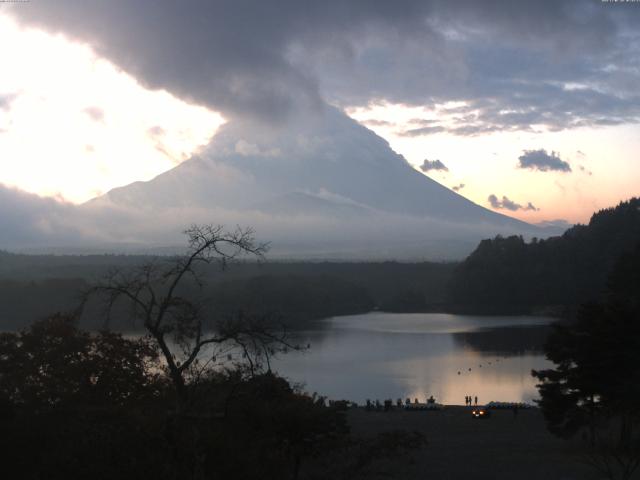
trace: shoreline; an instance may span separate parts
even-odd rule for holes
[[[578,439],[564,440],[554,436],[547,431],[541,411],[536,407],[519,410],[516,416],[510,409],[492,409],[491,417],[486,419],[473,419],[470,413],[473,407],[461,405],[447,405],[440,411],[410,411],[402,409],[387,412],[381,411],[367,411],[360,407],[347,410],[347,420],[354,434],[366,436],[401,430],[420,432],[426,437],[427,445],[402,457],[383,461],[384,468],[403,480],[448,479],[499,480],[538,480],[542,479],[589,480],[599,478],[596,472],[582,462],[580,455],[582,443]]]

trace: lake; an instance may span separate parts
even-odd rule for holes
[[[445,314],[402,314],[374,312],[366,314],[329,318],[316,329],[296,333],[296,341],[302,345],[311,345],[307,351],[290,353],[277,358],[273,363],[274,369],[294,383],[303,383],[305,391],[318,393],[332,399],[345,399],[361,403],[370,400],[417,398],[422,402],[432,394],[440,404],[464,404],[465,395],[478,396],[479,403],[494,401],[521,401],[529,403],[538,396],[531,370],[545,368],[550,365],[542,353],[542,347],[553,318],[529,316],[498,317]]]

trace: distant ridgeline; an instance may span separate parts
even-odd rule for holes
[[[491,240],[483,240],[472,254],[456,268],[450,283],[450,299],[455,310],[492,313],[525,313],[549,310],[549,307],[572,307],[586,301],[598,300],[604,292],[607,277],[616,261],[624,254],[633,251],[640,243],[640,198],[633,198],[614,207],[602,210],[593,215],[588,225],[577,225],[567,230],[562,236],[542,240],[534,239],[528,244],[519,236],[503,237],[499,236]]]
[[[392,311],[424,311],[443,308],[447,296],[446,286],[456,264],[423,262],[417,263],[377,262],[373,263],[323,262],[269,262],[259,265],[254,262],[233,264],[223,273],[217,265],[208,270],[207,294],[212,319],[230,314],[241,309],[247,313],[266,313],[278,315],[292,327],[302,326],[309,321],[330,316],[368,312],[373,309]],[[78,305],[80,292],[87,288],[92,280],[98,279],[114,268],[123,270],[153,259],[148,256],[107,255],[77,255],[18,255],[0,251],[0,330],[21,328],[54,312],[72,310]],[[90,308],[81,321],[84,328],[97,328],[102,326],[102,314],[97,308]],[[126,311],[116,311],[112,318],[111,327],[118,329],[130,329]]]

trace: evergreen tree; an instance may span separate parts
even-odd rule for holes
[[[592,303],[581,306],[575,323],[558,327],[550,337],[546,347],[547,358],[555,364],[555,368],[532,372],[541,382],[538,387],[541,395],[540,405],[550,430],[557,435],[569,437],[581,432],[589,443],[587,459],[610,478],[629,478],[640,464],[640,436],[637,431],[640,424],[640,285],[640,243],[632,253],[625,254],[619,259],[608,281],[608,294],[604,303]]]

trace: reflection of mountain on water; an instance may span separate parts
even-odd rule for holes
[[[465,348],[469,348],[484,354],[519,355],[526,352],[531,353],[541,353],[551,328],[549,325],[538,325],[534,326],[523,326],[511,327],[489,328],[468,332],[453,333],[454,342],[459,345]]]

